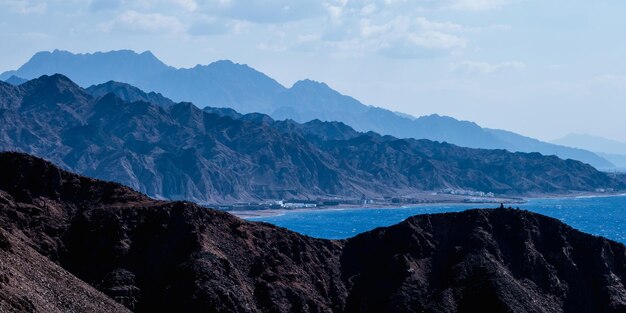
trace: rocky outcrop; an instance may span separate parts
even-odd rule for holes
[[[0,228],[0,312],[49,312],[53,313],[76,312],[130,312],[127,308],[81,280],[51,261],[28,245],[24,243],[23,239]]]
[[[140,312],[171,311],[194,312],[328,312],[341,310],[346,291],[340,278],[339,259],[342,243],[311,238],[269,225],[245,222],[227,213],[215,211],[186,202],[163,202],[152,200],[121,185],[88,179],[61,170],[43,160],[16,153],[1,153],[0,158],[0,189],[3,196],[0,205],[0,226],[47,258],[46,266],[54,266],[53,262],[133,310]]]
[[[349,291],[345,312],[623,312],[626,308],[626,291],[623,282],[626,277],[626,251],[623,245],[606,239],[582,233],[554,219],[525,211],[500,209],[496,210],[474,210],[458,213],[427,215],[413,217],[398,225],[366,233],[349,240],[342,254],[342,275]]]
[[[226,213],[200,207],[191,203],[155,201],[120,185],[86,178],[66,172],[40,159],[17,153],[0,153],[0,160],[0,293],[0,310],[5,311],[67,311],[120,312],[126,310],[106,298],[103,294],[137,312],[171,311],[192,312],[573,312],[623,312],[626,308],[626,247],[616,242],[582,233],[554,219],[520,210],[504,209],[417,216],[391,227],[377,229],[344,241],[314,239],[263,223],[246,222]]]

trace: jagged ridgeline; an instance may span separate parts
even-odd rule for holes
[[[391,227],[381,228],[341,241],[315,239],[264,223],[246,222],[227,213],[204,208],[191,203],[156,201],[118,184],[95,180],[66,172],[38,158],[18,153],[0,153],[0,312],[125,312],[126,308],[137,312],[495,312],[624,312],[626,308],[626,246],[609,240],[581,233],[554,219],[520,210],[474,210],[458,213],[417,216]]]
[[[238,64],[227,60],[217,61],[207,65],[198,65],[192,68],[176,68],[166,65],[148,51],[139,54],[129,50],[76,54],[65,51],[56,50],[52,52],[39,52],[17,70],[0,73],[0,79],[15,84],[21,84],[26,79],[35,79],[45,74],[50,75],[58,73],[64,74],[84,88],[113,80],[130,84],[144,90],[158,92],[177,102],[184,101],[191,102],[200,107],[227,107],[242,113],[265,113],[278,120],[291,119],[302,123],[317,119],[324,121],[340,121],[361,132],[373,131],[380,134],[404,138],[426,139],[454,144],[463,147],[493,149],[504,149],[515,152],[537,152],[547,155],[557,155],[562,158],[578,160],[600,169],[614,168],[614,164],[592,152],[544,142],[508,131],[484,128],[470,121],[460,121],[447,116],[431,115],[417,118],[378,107],[364,104],[356,99],[338,92],[326,84],[305,79],[288,88],[267,75],[244,64]],[[423,99],[415,99],[418,106]]]
[[[576,191],[593,191],[599,188],[623,188],[622,184],[605,174],[581,162],[533,153],[512,153],[502,150],[471,149],[425,140],[399,139],[374,133],[360,133],[341,123],[316,121],[300,124],[290,121],[276,121],[263,114],[242,115],[227,109],[201,110],[189,103],[174,103],[157,94],[147,94],[128,85],[110,84],[85,90],[61,74],[41,77],[16,86],[0,82],[0,151],[21,151],[35,155],[87,176],[118,182],[156,198],[183,199],[207,203],[329,196],[368,197],[394,196],[423,191],[457,188],[490,192],[503,195],[520,195]],[[117,93],[101,92],[108,87]]]

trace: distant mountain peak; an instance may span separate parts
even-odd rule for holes
[[[55,87],[59,90],[74,89],[80,89],[80,87],[74,83],[74,82],[64,75],[60,74],[55,74],[51,75],[44,75],[38,78],[29,81],[23,84],[24,88],[40,87],[38,88],[47,87]]]
[[[207,65],[203,65],[199,64],[194,67],[197,68],[239,68],[244,69],[251,70],[256,72],[257,71],[245,64],[237,63],[231,60],[225,59],[221,60],[219,60],[212,62]]]
[[[211,64],[218,65],[241,65],[243,64],[236,63],[231,60],[225,59],[221,59],[223,60],[218,60],[211,63]]]
[[[105,96],[108,94],[113,94],[127,102],[131,102],[142,101],[156,104],[162,107],[169,107],[175,104],[172,100],[163,96],[162,94],[154,92],[146,92],[132,85],[115,81],[109,81],[102,84],[92,86],[86,89],[87,92],[94,96],[99,97]]]
[[[5,82],[10,84],[16,86],[20,85],[28,81],[28,80],[22,78],[14,75],[13,75],[6,79]]]
[[[52,51],[41,51],[32,56],[30,60],[23,65],[16,71],[6,72],[0,75],[0,79],[14,75],[27,79],[33,79],[45,75],[60,73],[64,74],[83,87],[101,83],[111,80],[133,83],[139,80],[159,74],[173,68],[163,63],[149,51],[138,53],[132,50],[114,50],[106,52],[82,53],[74,53],[63,50],[56,49]]]
[[[192,103],[190,102],[180,102],[178,103],[177,103],[172,106],[172,109],[180,110],[201,111],[199,108]]]
[[[436,113],[432,114],[422,116],[426,118],[441,119],[447,119],[454,120],[458,121],[458,120],[452,117],[444,115],[440,115]]]
[[[92,53],[88,52],[82,53],[74,53],[66,50],[56,49],[52,50],[54,51],[41,51],[36,53],[35,56],[40,55],[40,56],[51,55],[60,55],[79,56],[83,56],[106,55],[121,55],[138,56],[151,57],[155,57],[151,51],[147,50],[141,53],[135,51],[130,49],[125,49],[105,51],[97,51]]]
[[[50,106],[54,107],[60,104],[72,106],[76,105],[80,106],[89,101],[92,97],[70,79],[62,74],[55,74],[53,75],[44,75],[38,78],[29,81],[22,84],[18,87],[25,93],[29,95],[22,105],[22,109],[32,109],[36,111],[45,111]],[[74,107],[70,110],[74,111],[78,107]]]
[[[481,127],[479,125],[474,122],[465,120],[457,119],[457,118],[445,115],[433,114],[429,114],[431,115],[427,115],[416,118],[419,119],[426,119],[442,121],[451,122],[457,123],[470,124],[477,127]]]
[[[139,55],[151,57],[155,57],[156,58],[154,54],[151,51],[147,50],[143,52]]]
[[[273,79],[261,72],[251,67],[246,64],[240,63],[235,62],[230,60],[225,59],[212,62],[206,65],[198,64],[192,68],[180,68],[184,71],[188,71],[201,70],[207,72],[215,72],[223,74],[228,73],[231,75],[252,75],[270,80],[276,83]]]
[[[326,83],[313,80],[309,79],[304,79],[296,82],[292,87],[293,88],[301,88],[306,87],[311,88],[315,88],[322,89],[320,88],[327,89],[331,89]]]

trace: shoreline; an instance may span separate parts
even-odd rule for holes
[[[438,202],[428,203],[406,204],[391,204],[369,205],[340,205],[329,207],[307,208],[301,208],[287,209],[283,208],[275,209],[247,210],[239,210],[225,211],[242,219],[250,219],[274,216],[280,216],[289,213],[298,212],[296,213],[306,212],[329,211],[360,210],[374,210],[378,209],[382,210],[387,209],[400,209],[435,206],[444,206],[449,205],[453,206],[460,205],[466,205],[469,207],[476,205],[494,205],[499,207],[501,203],[516,203],[518,204],[526,202],[518,202]]]
[[[545,194],[529,196],[521,198],[494,198],[495,201],[464,202],[462,201],[436,201],[428,203],[417,203],[413,204],[405,203],[372,204],[364,205],[360,205],[342,204],[328,207],[306,208],[294,208],[290,209],[284,208],[273,208],[254,210],[232,210],[227,212],[242,219],[251,220],[266,217],[279,216],[294,212],[298,213],[305,212],[328,211],[359,210],[386,209],[397,209],[423,207],[431,206],[460,205],[475,206],[486,205],[496,205],[498,208],[501,202],[505,206],[513,204],[522,204],[534,200],[567,199],[602,198],[626,196],[625,192],[615,193],[604,193],[582,192],[573,194]]]

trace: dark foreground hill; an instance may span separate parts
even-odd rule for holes
[[[609,240],[581,233],[554,219],[520,210],[472,210],[460,213],[415,216],[393,227],[377,229],[344,241],[314,239],[266,224],[247,222],[226,213],[200,207],[190,203],[155,201],[118,184],[94,180],[68,173],[40,159],[17,153],[1,153],[0,159],[0,254],[3,258],[0,270],[0,308],[4,311],[52,312],[56,311],[120,312],[124,311],[101,293],[137,312],[561,312],[624,312],[626,308],[626,246]]]
[[[402,139],[370,133],[360,133],[343,124],[317,121],[301,124],[290,121],[278,122],[263,114],[241,115],[229,110],[202,111],[190,103],[172,103],[157,94],[147,94],[135,88],[113,83],[86,91],[62,75],[46,76],[15,86],[0,82],[0,150],[25,152],[50,160],[63,167],[88,176],[118,182],[156,198],[193,201],[204,203],[224,203],[302,198],[335,197],[358,199],[364,196],[371,198],[395,197],[450,188],[489,192],[501,195],[524,195],[542,193],[567,193],[573,191],[594,191],[599,188],[623,189],[624,185],[584,163],[537,154],[513,153],[502,150],[471,149],[425,140]],[[110,92],[114,92],[129,101],[125,101]]]

